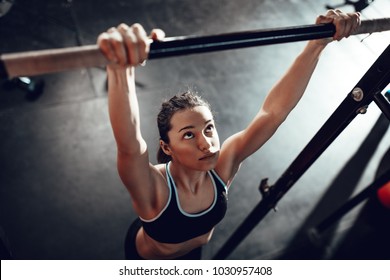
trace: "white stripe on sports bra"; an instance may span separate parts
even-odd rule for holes
[[[172,189],[173,187],[175,191],[176,201],[178,208],[183,215],[190,217],[199,217],[207,213],[212,210],[216,203],[218,194],[217,188],[215,183],[214,178],[210,173],[211,171],[220,182],[224,188],[226,192],[227,195],[228,193],[228,189],[223,181],[219,176],[214,170],[208,171],[208,173],[212,182],[214,190],[214,200],[211,206],[207,209],[199,213],[193,214],[185,212],[181,207],[177,189],[174,181],[171,175],[169,168],[171,162],[169,162],[166,167],[166,173],[169,192],[169,196],[166,204],[162,210],[155,217],[151,219],[143,219],[142,217],[138,217],[144,222],[152,222],[156,220],[162,215],[169,205],[171,201],[172,193]],[[171,180],[173,184],[173,186],[171,186],[171,185]]]
[[[167,168],[167,172],[170,180],[168,180],[168,183],[169,185],[172,180],[174,191],[175,189],[176,201],[178,208],[183,215],[190,217],[199,217],[207,213],[212,210],[216,203],[217,199],[217,189],[215,184],[214,179],[210,173],[209,171],[208,174],[210,177],[213,185],[214,193],[214,199],[212,205],[207,209],[199,213],[192,214],[190,213],[185,212],[182,208],[180,204],[180,202],[177,189],[175,183],[175,182],[172,177],[169,168],[170,163],[169,161]],[[172,188],[172,186],[169,187]]]
[[[156,215],[157,216],[151,219],[143,219],[143,218],[139,216],[140,219],[144,222],[152,222],[158,219],[164,212],[168,207],[170,203],[172,195],[172,189],[170,184],[169,181],[168,173],[166,171],[167,175],[168,186],[169,192],[169,196],[166,204],[162,210]],[[168,169],[167,167],[166,170]]]

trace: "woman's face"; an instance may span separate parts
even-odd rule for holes
[[[186,109],[175,113],[171,119],[171,130],[167,133],[170,141],[165,150],[171,156],[173,161],[178,163],[191,169],[206,171],[214,168],[218,160],[220,145],[218,134],[214,122],[213,116],[208,107],[204,106],[197,106],[190,109]]]

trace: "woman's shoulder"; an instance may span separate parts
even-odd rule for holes
[[[166,165],[165,163],[161,163],[159,164],[155,164],[154,167],[156,171],[159,171],[157,172],[165,177],[166,177]]]
[[[162,189],[163,193],[167,188],[166,188],[168,184],[166,168],[167,168],[165,163],[161,164],[157,164],[152,166],[153,171],[154,169],[155,184],[157,188],[156,189],[157,191],[161,191]]]
[[[229,188],[235,176],[238,171],[239,167],[237,168],[235,168],[231,162],[227,161],[219,160],[217,165],[214,169],[215,174],[218,175],[219,179],[223,182],[226,187]]]
[[[157,216],[162,210],[166,205],[169,198],[170,192],[167,182],[165,170],[165,164],[158,164],[156,165],[150,164],[150,169],[152,170],[151,174],[152,178],[152,190],[150,194],[151,200],[148,201],[152,203],[143,204],[143,206],[139,207],[137,212],[139,216],[146,220],[151,219]],[[140,200],[148,200],[145,196]]]

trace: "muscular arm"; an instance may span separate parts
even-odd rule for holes
[[[139,108],[136,93],[134,73],[134,67],[140,64],[147,58],[150,42],[143,28],[139,24],[135,24],[130,27],[124,24],[120,24],[117,28],[111,28],[106,32],[102,33],[98,38],[98,44],[103,53],[111,63],[107,66],[108,86],[108,103],[110,120],[117,147],[117,162],[119,174],[124,184],[130,193],[134,208],[139,215],[146,218],[153,214],[154,209],[162,202],[161,195],[156,190],[157,181],[161,180],[161,176],[157,169],[149,163],[147,146],[141,134]],[[152,34],[152,38],[158,38],[157,31]]]
[[[229,183],[232,179],[237,171],[242,161],[256,151],[271,137],[297,104],[303,95],[317,64],[322,51],[331,40],[327,39],[310,41],[294,61],[291,66],[284,75],[274,86],[265,98],[264,102],[259,111],[246,129],[228,138],[222,146],[220,159],[218,163],[217,170],[222,177]],[[341,12],[329,11],[326,17],[322,16],[317,18],[317,23],[333,22],[336,27],[336,33],[334,39],[340,40],[344,37],[348,37],[351,31],[357,27],[360,23],[359,14],[352,14],[348,15]]]
[[[274,130],[283,122],[299,101],[303,95],[319,60],[320,55],[325,46],[319,45],[313,41],[308,43],[302,52],[295,60],[291,66],[280,80],[276,83],[267,96],[263,104],[257,117],[267,117],[272,130]]]
[[[146,144],[141,134],[140,123],[139,109],[134,80],[134,67],[130,67],[126,69],[107,69],[109,90],[108,88],[109,114],[111,123],[118,150],[118,154],[128,155],[135,154],[140,155],[146,153]]]
[[[266,97],[259,111],[246,129],[233,135],[226,140],[222,147],[220,160],[226,164],[223,169],[227,171],[217,171],[221,173],[226,172],[225,177],[227,182],[231,180],[233,175],[236,173],[242,161],[255,152],[273,135],[299,101],[303,95],[316,66],[324,46],[318,45],[312,42],[309,42],[284,75],[273,87]]]
[[[274,133],[281,124],[282,124],[289,114],[300,100],[304,93],[318,62],[321,53],[324,47],[313,42],[309,42],[284,75],[275,85],[268,94],[260,110],[251,123],[241,135],[242,146],[239,161],[241,161],[261,147]]]
[[[120,69],[108,70],[109,98],[108,97],[109,114],[112,128],[117,146],[117,164],[120,177],[130,193],[134,207],[138,214],[142,216],[148,216],[145,213],[151,205],[153,198],[153,184],[151,170],[152,167],[149,162],[147,146],[141,134],[138,101],[136,95],[134,80],[134,68],[131,67],[126,70]]]

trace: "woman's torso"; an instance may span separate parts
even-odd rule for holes
[[[227,202],[227,189],[224,183],[213,170],[207,173],[207,179],[197,194],[192,194],[180,188],[176,183],[170,172],[169,164],[157,167],[163,176],[167,180],[156,187],[166,190],[165,200],[156,214],[152,219],[143,219],[143,226],[137,236],[137,249],[142,257],[155,259],[168,257],[173,258],[183,255],[196,248],[205,244],[210,240],[215,225],[221,221],[226,212]]]

